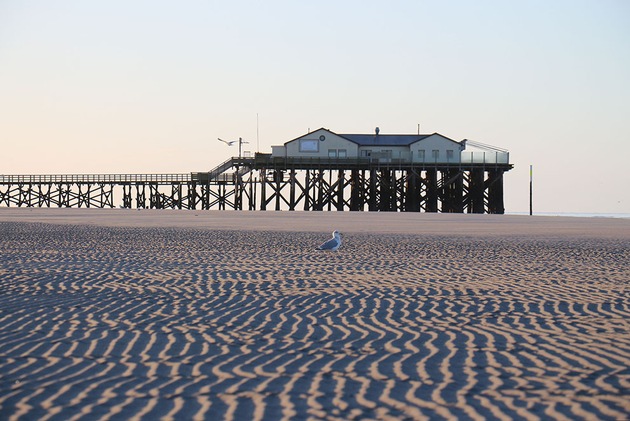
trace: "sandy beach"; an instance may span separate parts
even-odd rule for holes
[[[351,420],[356,419],[496,419],[625,420],[630,412],[630,219],[405,213],[271,212],[0,208],[0,420],[159,419],[289,419]],[[344,244],[337,253],[314,250],[336,228],[343,233]]]

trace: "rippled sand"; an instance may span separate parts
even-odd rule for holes
[[[174,213],[163,220],[149,212],[67,213],[29,213],[23,210],[0,213],[0,419],[215,419],[520,419],[627,419],[630,412],[630,221],[601,221],[444,215],[398,216],[359,215],[350,223],[347,215],[264,214],[258,230],[250,214]],[[337,222],[346,233],[343,247],[336,253],[313,250],[330,235],[324,227]],[[246,229],[235,230],[239,217]]]

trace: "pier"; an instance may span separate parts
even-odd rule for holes
[[[503,174],[512,168],[512,164],[492,162],[422,163],[380,162],[365,158],[280,158],[258,153],[253,157],[236,157],[228,159],[210,171],[173,174],[79,174],[57,175],[0,175],[0,207],[41,207],[187,209],[258,210],[439,212],[452,213],[481,213],[504,214],[504,191]]]

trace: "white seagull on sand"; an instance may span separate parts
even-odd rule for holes
[[[341,245],[342,241],[341,239],[341,235],[336,229],[332,234],[332,238],[320,245],[317,249],[318,250],[324,250],[337,251]]]

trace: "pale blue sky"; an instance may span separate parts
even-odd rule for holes
[[[438,132],[458,141],[466,138],[508,149],[515,168],[505,177],[506,211],[515,212],[528,210],[529,165],[534,164],[535,210],[555,212],[630,212],[630,1],[621,0],[563,1],[230,1],[88,1],[0,0],[0,174],[58,173],[183,172],[208,170],[238,152],[215,139],[244,137],[256,150],[256,116],[258,112],[261,152],[323,126],[339,133],[369,133],[378,125],[383,133],[415,133],[419,123],[423,133]]]

